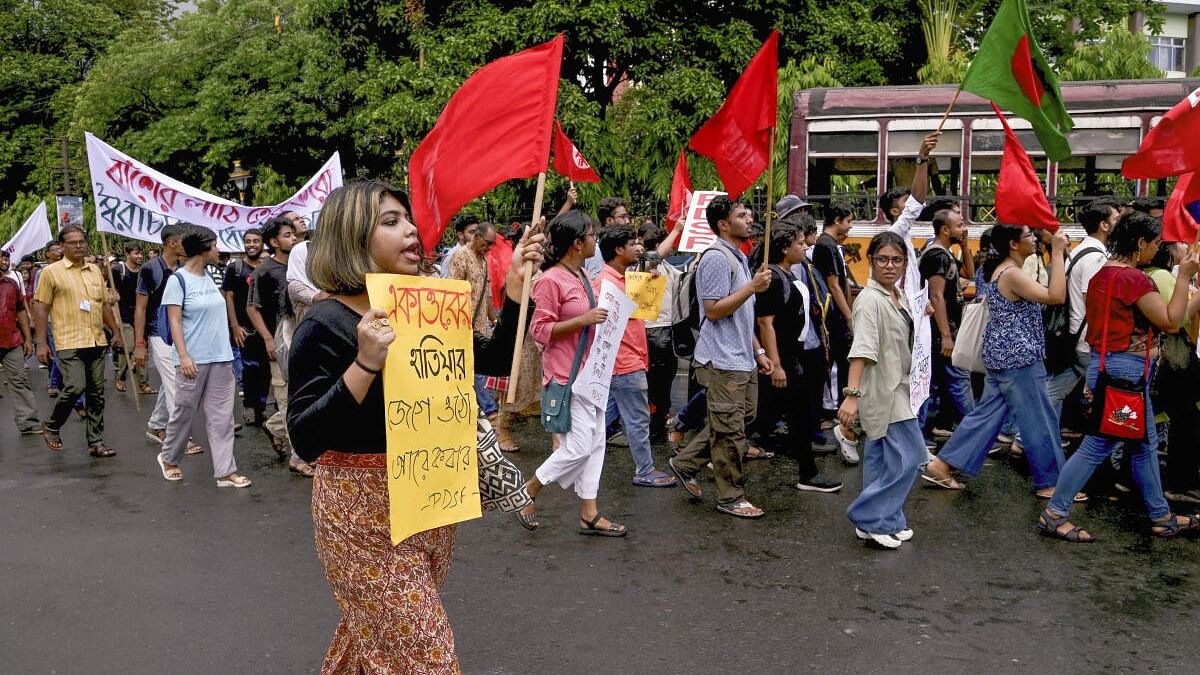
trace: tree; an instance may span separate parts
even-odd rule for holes
[[[62,135],[65,130],[65,119],[71,110],[73,86],[87,76],[93,65],[117,36],[129,26],[160,27],[169,9],[168,3],[162,0],[0,0],[0,195],[11,195],[20,190],[46,190],[49,186],[49,174],[42,162],[42,139]]]
[[[954,41],[954,36],[959,23],[958,0],[917,0],[922,16],[921,24],[927,53],[927,62],[918,72],[918,79],[924,84],[943,84],[960,82],[969,64],[967,57]]]
[[[1061,76],[1062,80],[1108,80],[1161,78],[1165,74],[1148,60],[1151,48],[1145,35],[1132,32],[1122,26],[1109,28],[1100,40],[1081,46],[1062,63]]]

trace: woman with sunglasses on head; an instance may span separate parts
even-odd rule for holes
[[[369,272],[421,276],[424,251],[404,193],[378,182],[358,182],[334,190],[325,201],[321,216],[321,235],[312,242],[307,270],[314,285],[331,296],[312,305],[296,331],[289,358],[289,432],[298,456],[317,465],[312,491],[312,510],[317,553],[342,615],[322,668],[322,674],[381,673],[459,673],[453,635],[439,594],[451,564],[456,527],[451,525],[418,532],[393,547],[390,536],[386,457],[386,413],[381,373],[395,334],[384,311],[370,307],[365,278]],[[475,371],[495,375],[507,370],[515,343],[525,263],[540,264],[542,235],[529,235],[516,246],[505,282],[506,300],[492,335],[473,334]],[[485,421],[478,422],[479,455],[499,456],[494,434]],[[512,509],[529,500],[519,489],[491,500],[481,480],[480,492],[489,509],[504,500]]]
[[[998,224],[993,227],[979,291],[986,295],[990,317],[983,334],[982,357],[987,370],[983,394],[974,411],[967,415],[937,456],[929,463],[922,477],[933,485],[952,490],[966,489],[952,475],[952,469],[973,477],[977,475],[1012,411],[1021,435],[1037,498],[1047,499],[1054,495],[1064,457],[1059,438],[1058,421],[1046,387],[1043,306],[1061,304],[1066,298],[1065,258],[1069,238],[1060,230],[1051,237],[1050,287],[1046,288],[1022,271],[1023,262],[1036,251],[1036,236],[1027,226]],[[1069,496],[1083,501],[1087,497],[1073,492]]]
[[[838,412],[839,421],[848,428],[860,429],[866,438],[862,458],[864,488],[848,509],[848,517],[855,524],[856,537],[893,550],[913,537],[902,509],[927,454],[922,434],[911,406],[909,381],[914,333],[914,321],[905,298],[896,286],[907,267],[906,241],[894,232],[882,232],[871,240],[868,251],[871,275],[853,307],[854,336],[848,357],[850,363],[843,403]]]
[[[1200,516],[1174,515],[1163,493],[1157,452],[1158,442],[1149,390],[1154,361],[1158,353],[1153,332],[1177,332],[1186,315],[1200,309],[1200,295],[1189,303],[1188,283],[1200,267],[1200,258],[1191,252],[1182,260],[1169,302],[1164,299],[1149,276],[1138,267],[1152,260],[1161,242],[1161,221],[1137,211],[1124,215],[1108,237],[1110,259],[1090,281],[1085,299],[1087,323],[1086,339],[1092,351],[1087,377],[1088,392],[1095,390],[1101,366],[1108,375],[1131,382],[1145,381],[1144,440],[1140,442],[1116,440],[1093,434],[1087,435],[1077,452],[1064,464],[1055,494],[1039,518],[1038,531],[1044,535],[1077,543],[1096,542],[1095,536],[1068,521],[1072,502],[1057,495],[1070,495],[1084,486],[1096,468],[1119,445],[1124,443],[1133,478],[1141,494],[1149,517],[1151,534],[1167,539],[1200,528]]]

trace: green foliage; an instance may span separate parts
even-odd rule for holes
[[[1060,72],[1062,80],[1112,80],[1162,78],[1164,73],[1148,61],[1151,48],[1145,36],[1139,33],[1132,33],[1123,26],[1109,28],[1100,40],[1080,47],[1064,61]]]
[[[958,0],[918,0],[918,5],[921,11],[921,23],[927,54],[927,61],[918,72],[918,80],[924,84],[943,84],[960,82],[970,61],[953,39],[960,21]]]

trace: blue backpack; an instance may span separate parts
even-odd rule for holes
[[[170,326],[167,311],[167,305],[160,303],[156,316],[156,323],[159,335],[166,345],[173,346],[173,336]],[[175,277],[178,281],[182,292],[182,298],[186,298],[186,285],[183,276],[172,272],[164,281],[164,287],[171,277]],[[181,311],[183,306],[183,301],[181,298]]]

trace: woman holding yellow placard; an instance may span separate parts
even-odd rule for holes
[[[452,633],[439,594],[449,570],[456,528],[452,525],[419,532],[393,546],[390,537],[386,463],[385,405],[381,373],[389,347],[396,337],[383,311],[370,307],[365,278],[368,273],[419,275],[424,253],[405,194],[378,182],[359,182],[334,190],[326,200],[320,219],[321,236],[312,243],[307,269],[314,285],[332,297],[314,304],[296,331],[289,362],[290,384],[289,429],[296,452],[307,462],[316,462],[312,508],[317,552],[342,614],[321,673],[440,673],[459,672]],[[490,338],[474,333],[474,362],[478,373],[497,375],[509,365],[515,342],[525,261],[541,264],[543,235],[532,233],[518,242],[505,280],[506,298],[497,327]],[[496,445],[495,434],[481,422],[480,444]],[[528,500],[517,483],[509,500],[518,505]]]

